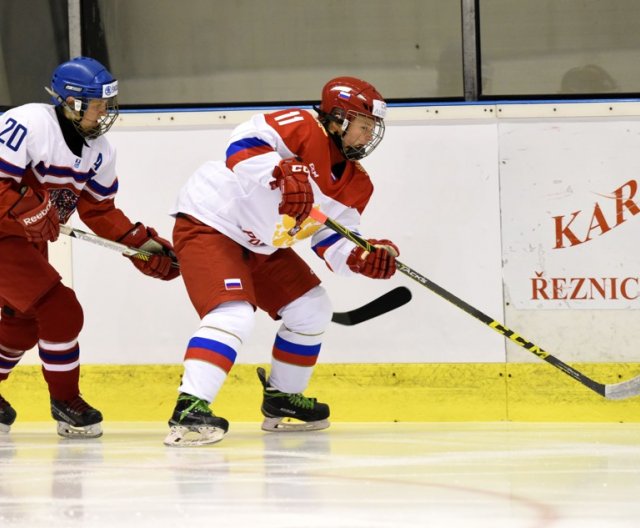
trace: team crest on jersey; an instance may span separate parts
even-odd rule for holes
[[[63,188],[59,188],[55,189],[49,189],[50,197],[58,212],[59,218],[61,223],[65,223],[75,210],[78,199],[78,197],[72,190]]]
[[[275,247],[291,247],[297,242],[313,235],[321,226],[309,218],[304,221],[297,232],[292,237],[289,233],[291,229],[295,226],[295,219],[287,215],[283,215],[283,224],[278,224],[275,229],[272,244]]]
[[[74,168],[77,169],[80,167],[82,161],[81,158],[76,158],[75,162],[74,163]]]

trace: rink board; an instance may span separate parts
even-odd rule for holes
[[[640,101],[613,102],[390,106],[384,143],[362,162],[377,189],[364,213],[359,231],[366,237],[391,239],[400,247],[402,261],[459,298],[568,362],[640,362],[636,344],[640,341],[640,254],[637,250],[640,222]],[[172,364],[180,362],[189,339],[199,326],[182,281],[156,281],[142,275],[122,256],[90,243],[61,237],[52,247],[52,259],[82,303],[86,322],[81,338],[83,365]],[[330,364],[511,363],[532,358],[519,346],[490,331],[468,314],[399,273],[388,282],[335,275],[302,240],[295,248],[321,278],[336,311],[352,310],[398,285],[409,286],[414,296],[410,304],[370,323],[348,328],[333,325],[323,338],[322,361]],[[132,218],[154,227],[169,239],[174,220],[167,214],[184,182],[203,162],[223,156],[233,127],[256,113],[250,110],[123,112],[108,138],[118,152],[118,205]],[[278,324],[259,312],[254,332],[245,342],[235,364],[267,362]],[[39,363],[38,355],[30,354],[20,365]],[[109,269],[96,281],[96,269]],[[72,222],[84,230],[76,215]]]
[[[637,397],[623,401],[608,401],[546,363],[501,364],[481,363],[477,364],[318,364],[307,394],[331,404],[332,421],[392,422],[397,421],[501,421],[640,422],[640,408]],[[168,419],[174,405],[182,369],[180,365],[99,366],[87,365],[82,368],[81,389],[87,400],[102,411],[106,421],[155,421]],[[256,421],[260,419],[261,387],[255,373],[256,365],[235,365],[214,404],[214,411],[232,421]],[[23,366],[15,371],[3,386],[3,394],[15,407],[21,421],[49,420],[47,391],[39,367]],[[602,383],[615,383],[640,375],[640,363],[607,364],[573,364],[583,373]]]

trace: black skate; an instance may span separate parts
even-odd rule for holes
[[[284,393],[270,386],[267,380],[265,369],[259,367],[256,371],[264,389],[261,410],[264,417],[262,429],[266,431],[308,431],[325,429],[330,425],[328,418],[330,414],[329,405],[322,403],[318,403],[316,398],[309,398],[299,394]]]
[[[96,438],[102,436],[102,430],[101,423],[103,419],[101,412],[91,406],[79,395],[71,400],[66,401],[51,399],[51,412],[53,419],[57,421],[57,433],[61,436],[71,438]]]
[[[8,401],[6,401],[0,394],[0,432],[8,433],[17,416],[16,411],[12,407]]]
[[[168,446],[180,447],[197,446],[215,443],[221,440],[228,431],[229,424],[226,419],[214,415],[209,407],[207,402],[189,394],[183,393],[179,395],[172,417],[168,423],[170,427],[170,431],[163,443]],[[191,438],[187,438],[188,433],[196,433]]]

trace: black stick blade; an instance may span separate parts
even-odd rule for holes
[[[407,287],[401,286],[386,293],[363,306],[347,312],[333,312],[332,321],[338,324],[352,326],[384,314],[408,303],[412,297],[411,291]]]

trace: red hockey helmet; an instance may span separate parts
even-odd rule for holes
[[[369,83],[357,78],[344,76],[332,79],[323,87],[321,104],[318,110],[321,118],[324,122],[333,121],[340,124],[344,133],[353,119],[357,116],[365,117],[374,120],[374,128],[371,140],[365,145],[357,149],[352,148],[346,149],[341,147],[346,158],[354,160],[361,159],[372,152],[382,140],[384,133],[384,118],[386,114],[386,104],[379,92]]]

